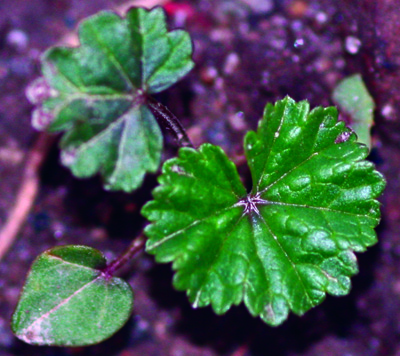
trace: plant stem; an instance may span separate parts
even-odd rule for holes
[[[175,115],[166,107],[160,103],[150,96],[146,96],[146,102],[155,117],[160,125],[171,131],[179,145],[183,147],[194,147],[192,143],[187,135],[185,130],[181,123]]]
[[[119,270],[143,248],[146,240],[143,234],[139,236],[139,237],[133,240],[127,249],[123,253],[110,263],[106,266],[103,272],[106,276],[111,277]]]

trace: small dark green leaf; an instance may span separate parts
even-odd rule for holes
[[[42,69],[45,80],[50,87],[46,89],[48,97],[45,101],[42,94],[45,87],[42,79],[33,84],[39,94],[32,89],[28,90],[28,96],[35,104],[43,102],[33,113],[33,125],[39,129],[46,129],[51,132],[66,131],[61,143],[63,164],[71,168],[72,172],[79,177],[88,177],[100,172],[103,176],[107,189],[131,191],[139,187],[146,172],[154,172],[158,169],[162,146],[162,135],[155,118],[145,104],[145,95],[159,92],[174,84],[194,66],[191,58],[192,46],[189,34],[180,30],[167,32],[165,14],[161,8],[156,8],[150,11],[140,8],[132,8],[123,19],[111,12],[102,12],[83,21],[79,28],[80,47],[75,48],[55,47],[48,50],[42,58]]]
[[[336,108],[317,108],[310,112],[308,102],[296,103],[290,97],[268,106],[256,132],[249,132],[245,139],[245,151],[253,179],[253,191],[247,195],[234,165],[220,148],[206,143],[198,149],[182,148],[179,152],[179,157],[165,162],[159,185],[153,192],[154,200],[145,205],[141,213],[153,223],[144,230],[148,236],[147,251],[155,255],[158,262],[173,262],[175,288],[186,291],[195,308],[211,304],[216,313],[225,313],[231,306],[244,302],[252,315],[259,316],[270,325],[278,325],[286,319],[290,309],[299,316],[323,301],[325,294],[342,295],[349,293],[351,276],[357,272],[356,258],[353,252],[361,252],[377,241],[374,229],[380,218],[379,203],[375,200],[381,193],[385,185],[384,179],[365,158],[369,149],[355,141],[355,137],[343,122],[338,122]]]
[[[33,263],[17,307],[12,320],[12,329],[16,336],[29,344],[67,346],[82,346],[97,343],[109,337],[122,327],[130,316],[133,303],[133,295],[130,286],[122,279],[106,276],[101,270],[107,265],[104,256],[97,250],[84,246],[64,246],[54,248],[43,253]]]

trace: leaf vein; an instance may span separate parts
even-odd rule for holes
[[[302,165],[306,163],[310,160],[315,156],[319,154],[321,152],[316,152],[314,153],[301,162],[299,164],[283,174],[283,175],[278,178],[273,182],[265,188],[260,192],[259,191],[258,195],[262,195],[264,193],[274,185],[276,184],[283,179],[288,175],[299,168]]]
[[[350,212],[343,211],[329,208],[330,207],[318,207],[307,205],[293,203],[289,203],[273,201],[269,201],[269,205],[274,205],[287,206],[301,208],[305,208],[330,212],[335,213],[359,217],[367,218],[372,220],[376,220],[376,219],[366,216],[363,214],[358,214]]]
[[[257,183],[256,190],[258,191],[262,180],[265,175],[265,172],[268,161],[274,145],[279,136],[281,128],[282,128],[284,120],[287,114],[288,107],[288,103],[286,100],[285,104],[284,111],[281,117],[279,125],[276,132],[274,134],[274,138],[269,150],[268,155],[264,161],[262,172]]]
[[[47,256],[53,259],[57,260],[62,261],[62,263],[70,265],[75,267],[82,268],[92,271],[94,271],[98,272],[98,269],[89,267],[87,266],[82,265],[67,261],[60,257],[52,254],[47,254]],[[52,268],[56,268],[60,266],[58,265],[48,268],[48,269]]]
[[[168,53],[165,59],[158,64],[149,77],[148,82],[150,82],[154,79],[152,78],[156,76],[160,73],[158,73],[171,58],[171,57],[175,56],[176,51],[185,39],[185,36],[182,36],[182,37],[178,43],[177,42],[173,48],[171,45],[171,41],[168,35],[167,38],[169,49]],[[171,46],[172,47],[172,51],[171,48]],[[169,32],[172,33],[174,32]]]
[[[290,256],[283,247],[279,241],[278,237],[272,230],[270,226],[261,214],[260,217],[263,222],[273,237],[274,240],[289,262],[290,263],[302,286],[306,297],[308,301],[312,306],[314,304],[313,303],[310,295],[306,287],[303,279],[299,272],[296,264],[295,264]],[[292,302],[288,300],[288,301],[292,307]]]
[[[95,26],[89,22],[86,23],[90,24],[90,25],[93,32],[97,41],[100,46],[104,50],[106,57],[109,55],[108,59],[109,58],[111,62],[112,62],[122,78],[129,87],[132,90],[136,88],[134,84],[130,78],[129,75],[115,54],[109,47],[101,38],[99,35]]]
[[[73,298],[98,280],[102,276],[100,275],[99,275],[91,281],[87,283],[73,293],[47,312],[42,315],[34,321],[34,322],[24,329],[20,331],[20,335],[23,336],[27,334],[27,333],[34,332],[35,326],[40,324],[42,322],[48,317],[59,309]]]
[[[195,301],[193,303],[193,308],[197,308],[199,300],[205,284],[206,280],[208,280],[210,273],[215,267],[215,263],[221,255],[224,246],[227,240],[238,226],[245,215],[243,214],[242,214],[239,219],[235,222],[230,231],[225,235],[218,251],[216,252],[212,262],[210,264],[206,271],[205,276],[201,283],[201,285],[196,295]]]
[[[149,246],[147,246],[147,250],[151,250],[154,249],[178,235],[199,224],[219,214],[230,210],[237,207],[236,205],[232,205],[232,206],[225,208],[222,209],[216,212],[212,212],[212,214],[198,220],[193,221],[193,222],[181,229],[176,231],[169,235],[168,235]]]

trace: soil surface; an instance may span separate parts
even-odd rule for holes
[[[172,28],[184,27],[194,39],[196,68],[182,81],[157,98],[179,117],[196,145],[205,142],[221,145],[239,166],[240,173],[249,176],[243,156],[242,139],[247,129],[254,129],[266,103],[289,95],[297,100],[308,99],[312,106],[332,105],[331,94],[338,81],[350,74],[361,73],[377,104],[370,159],[387,178],[388,184],[382,199],[382,221],[378,229],[379,243],[358,257],[360,273],[352,279],[353,286],[350,295],[341,298],[327,297],[326,301],[300,318],[293,315],[280,327],[272,328],[250,316],[243,306],[236,307],[223,316],[215,316],[209,307],[193,311],[184,293],[176,292],[171,285],[172,277],[170,265],[156,265],[151,257],[141,254],[124,273],[136,294],[134,315],[122,330],[102,344],[85,348],[58,348],[30,346],[16,339],[11,333],[9,322],[30,265],[37,255],[54,245],[83,244],[98,248],[111,259],[120,253],[142,229],[145,223],[139,212],[156,183],[155,175],[149,175],[141,189],[132,194],[112,193],[103,191],[100,179],[78,180],[60,165],[56,142],[47,155],[41,174],[39,195],[17,240],[0,264],[0,354],[27,356],[100,355],[245,356],[288,355],[294,356],[333,355],[400,355],[400,180],[400,69],[400,6],[397,0],[334,1],[330,0],[195,0],[189,1],[163,1]],[[108,0],[87,1],[77,0],[1,0],[0,5],[0,229],[6,220],[19,188],[27,154],[39,135],[30,126],[31,106],[25,97],[25,87],[40,74],[40,52],[68,37],[80,20],[103,9],[113,9],[124,2]],[[166,133],[164,159],[175,155],[177,148],[172,138]]]

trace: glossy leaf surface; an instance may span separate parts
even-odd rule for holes
[[[28,90],[28,97],[35,103],[44,101],[33,114],[33,125],[39,129],[46,129],[51,132],[65,131],[61,144],[63,164],[69,167],[77,177],[89,177],[101,171],[107,189],[130,191],[139,187],[146,172],[154,172],[158,169],[162,146],[162,134],[153,115],[146,105],[146,95],[160,92],[175,83],[194,66],[191,59],[192,47],[190,37],[186,32],[179,30],[167,32],[165,14],[161,8],[156,8],[150,11],[140,8],[132,8],[123,19],[111,12],[101,12],[83,21],[79,28],[80,47],[74,48],[58,47],[52,48],[45,53],[42,59],[42,70],[45,80],[50,87],[46,90],[48,98],[36,100],[35,90]],[[40,94],[43,90],[43,85],[37,90]]]
[[[133,302],[133,295],[130,286],[123,280],[106,276],[101,271],[106,262],[104,256],[97,250],[84,246],[64,246],[54,248],[43,253],[33,263],[17,307],[12,320],[12,329],[16,336],[29,344],[67,346],[81,346],[97,343],[109,337],[124,325],[131,313]]]
[[[211,304],[216,313],[225,313],[231,306],[244,302],[252,315],[259,316],[270,325],[279,325],[286,319],[290,310],[299,315],[322,302],[326,294],[343,295],[349,293],[351,276],[357,272],[356,258],[353,252],[361,252],[377,241],[374,229],[380,218],[379,203],[375,200],[381,193],[385,185],[384,179],[365,158],[368,152],[367,147],[356,142],[355,137],[337,118],[336,108],[317,108],[310,112],[308,103],[285,98],[274,105],[268,104],[257,131],[247,133],[245,140],[245,152],[252,176],[253,188],[251,194],[247,194],[234,165],[219,147],[206,143],[197,150],[186,148],[180,149],[179,157],[165,162],[158,186],[153,193],[154,199],[143,208],[142,213],[153,223],[144,230],[148,236],[147,251],[155,255],[157,262],[173,262],[175,288],[186,291],[195,308]]]

